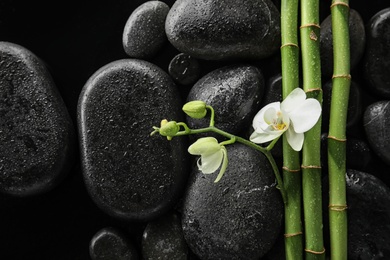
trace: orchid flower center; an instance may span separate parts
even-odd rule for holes
[[[281,111],[278,111],[276,115],[277,117],[272,120],[272,127],[276,130],[284,130],[286,128],[286,124],[283,122],[283,118],[282,113]]]

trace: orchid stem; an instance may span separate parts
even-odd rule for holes
[[[328,144],[329,187],[329,218],[331,257],[332,260],[342,260],[347,259],[347,240],[348,236],[347,229],[347,211],[346,188],[346,127],[348,104],[351,77],[350,76],[349,22],[349,9],[347,0],[339,0],[337,1],[332,1],[331,9],[333,42],[333,52],[334,62],[332,82],[332,90]]]
[[[184,123],[178,123],[186,130],[180,131],[174,136],[180,136],[204,133],[213,132],[230,139],[223,144],[231,144],[235,142],[238,142],[248,146],[262,153],[266,156],[270,163],[273,169],[278,185],[278,189],[280,190],[284,204],[287,205],[287,198],[286,193],[284,187],[283,180],[281,176],[277,165],[271,153],[271,149],[274,145],[278,139],[273,140],[269,146],[265,148],[254,143],[248,140],[241,137],[236,136],[212,126],[204,128],[196,129],[191,129]]]
[[[214,117],[215,119],[215,112],[212,106],[208,105],[206,105],[206,109],[209,109],[211,114],[210,117],[210,122],[209,126],[212,127],[214,127],[215,122]]]
[[[302,153],[302,185],[305,238],[305,259],[325,259],[325,252],[323,238],[322,196],[320,148],[321,140],[321,117],[314,127],[305,133],[305,136]],[[319,0],[301,0],[301,24],[300,28],[302,57],[303,87],[308,97],[315,98],[322,104],[321,78],[320,47],[319,4]]]

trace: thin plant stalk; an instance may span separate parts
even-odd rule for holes
[[[303,259],[302,230],[302,215],[301,217],[302,207],[301,176],[299,152],[294,151],[288,143],[285,135],[283,135],[283,177],[284,187],[288,201],[284,208],[285,214],[285,252],[286,260],[296,260]],[[299,87],[299,57],[298,34],[297,25],[298,27],[298,0],[281,0],[281,39],[282,77],[282,95],[284,100],[294,88]]]
[[[337,2],[333,0],[331,6],[333,49],[334,63],[332,81],[332,92],[328,142],[329,191],[329,217],[331,260],[342,260],[347,259],[347,221],[346,180],[346,132],[347,112],[351,78],[350,73],[349,24],[349,12],[348,1],[338,0]]]
[[[302,153],[302,187],[304,215],[305,245],[305,259],[325,259],[325,252],[323,238],[322,196],[320,148],[321,140],[321,117],[312,129],[305,133],[305,138]],[[319,6],[319,0],[301,0],[301,25],[300,30],[302,58],[303,88],[309,97],[317,99],[322,104],[321,74],[320,57],[320,45]]]

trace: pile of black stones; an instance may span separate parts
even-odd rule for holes
[[[183,103],[193,100],[202,100],[213,106],[216,112],[216,127],[247,138],[251,131],[251,120],[258,110],[268,103],[281,100],[280,41],[280,0],[212,0],[208,1],[168,0],[164,1],[108,1],[37,3],[0,1],[0,259],[283,259],[283,205],[271,167],[262,154],[240,144],[228,146],[229,166],[221,182],[214,183],[216,174],[204,175],[196,167],[197,158],[186,153],[188,146],[199,136],[179,137],[169,141],[160,136],[149,137],[153,126],[158,126],[161,119],[184,121],[192,128],[207,127],[208,119],[196,120],[186,117],[181,110]],[[390,259],[390,107],[390,5],[380,0],[350,2],[351,73],[352,78],[347,127],[347,180],[349,243],[348,251],[349,259]],[[327,164],[326,141],[332,83],[332,42],[330,12],[330,0],[320,1],[322,78],[324,94],[323,111],[323,149],[322,157],[324,205],[327,205]],[[328,249],[327,211],[324,207],[325,244]],[[281,152],[279,143],[273,152],[277,162],[281,165]]]

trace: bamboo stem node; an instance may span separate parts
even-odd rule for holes
[[[285,171],[295,173],[295,172],[299,172],[302,170],[300,169],[289,169],[288,167],[284,166],[281,168]]]
[[[304,24],[300,26],[300,30],[301,29],[309,27],[314,27],[320,29],[321,28],[319,24],[313,23],[307,23],[309,24]]]
[[[348,140],[344,138],[338,138],[334,136],[329,136],[326,138],[331,139],[341,142],[345,142]]]
[[[349,74],[342,74],[338,75],[334,75],[333,74],[332,79],[337,78],[345,78],[350,80],[351,79],[351,75]]]
[[[292,233],[284,234],[284,237],[287,238],[296,236],[304,234],[301,232],[295,232],[297,233]]]
[[[322,88],[309,88],[311,89],[307,89],[305,92],[305,93],[314,92],[322,92],[323,91]]]
[[[338,5],[345,6],[349,9],[350,7],[348,6],[350,5],[344,2],[335,2],[331,4],[330,8],[332,8]]]
[[[283,44],[280,48],[281,49],[285,47],[292,46],[290,47],[295,47],[299,49],[299,46],[297,44],[293,43],[287,43]]]
[[[344,211],[348,209],[346,208],[348,208],[346,204],[342,205],[334,204],[329,204],[329,210],[336,211]]]
[[[304,169],[321,169],[321,166],[315,165],[301,165],[301,168]]]
[[[310,254],[320,255],[325,253],[325,249],[324,247],[322,251],[316,251],[308,249],[305,248],[305,250],[304,248],[305,252],[312,253]]]

